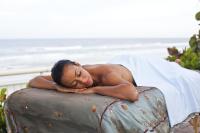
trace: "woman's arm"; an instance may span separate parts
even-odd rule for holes
[[[138,100],[139,94],[137,91],[136,87],[131,83],[123,78],[122,77],[118,72],[111,72],[104,76],[103,81],[105,84],[105,86],[102,86],[94,87],[94,91],[95,93],[110,96],[115,97],[121,99],[129,100],[130,101],[134,101]]]
[[[31,87],[43,89],[56,89],[56,85],[54,81],[53,81],[51,76],[49,75],[47,76],[38,76],[30,80],[28,84],[28,87]]]
[[[125,84],[121,84],[113,86],[98,86],[87,89],[79,93],[86,93],[84,94],[90,93],[94,93],[108,96],[115,97],[121,99],[132,101],[132,102],[138,100],[139,95],[138,92],[134,86],[130,83],[123,83]]]
[[[69,93],[79,93],[77,92],[82,91],[85,89],[76,89],[63,87],[59,85],[58,85],[53,81],[51,76],[38,76],[29,81],[28,86],[31,87],[43,89],[54,89],[60,92]]]
[[[137,100],[138,100],[139,95],[135,87],[130,83],[126,83],[122,84],[113,86],[99,86],[93,87],[86,89],[88,88],[78,89],[67,88],[57,85],[56,86],[56,90],[61,92],[68,93],[75,93],[86,94],[90,94],[94,93],[108,96],[115,97],[121,99],[128,100],[133,102]]]
[[[139,94],[137,91],[136,87],[131,83],[121,77],[118,73],[114,72],[110,73],[109,73],[103,77],[103,80],[102,80],[105,85],[106,86],[98,86],[90,88],[86,90],[82,91],[82,93],[95,93],[108,96],[115,97],[121,99],[132,101],[134,101],[138,100]]]

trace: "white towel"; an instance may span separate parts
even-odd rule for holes
[[[164,95],[167,107],[170,123],[171,127],[185,120],[189,114],[196,112],[200,112],[200,75],[199,73],[192,70],[186,69],[182,67],[176,63],[167,61],[165,59],[159,58],[155,58],[136,56],[124,55],[123,55],[115,57],[108,63],[115,64],[120,64],[124,66],[130,70],[134,78],[137,85],[140,86],[150,86],[155,87],[161,90],[161,91]]]

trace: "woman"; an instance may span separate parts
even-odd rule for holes
[[[138,100],[138,93],[136,89],[136,82],[138,86],[146,86],[155,87],[159,89],[163,94],[165,98],[168,113],[171,127],[181,122],[186,119],[189,114],[196,112],[200,112],[200,74],[195,71],[183,68],[178,64],[173,62],[169,62],[163,59],[147,57],[137,56],[123,55],[115,58],[110,61],[109,64],[87,65],[82,66],[78,63],[67,60],[62,60],[56,63],[52,69],[51,76],[39,76],[31,80],[29,83],[30,86],[45,89],[55,89],[62,92],[89,93],[95,93],[114,97],[127,100],[134,101]]]
[[[136,101],[138,98],[138,93],[135,87],[136,85],[132,75],[130,71],[125,67],[119,64],[107,64],[85,65],[80,65],[79,63],[68,60],[61,60],[56,63],[52,69],[51,74],[52,75],[46,76],[38,76],[31,80],[30,79],[29,85],[30,87],[34,87],[44,89],[54,89],[63,92],[70,92],[87,94],[94,93],[110,96],[114,97],[131,101]]]

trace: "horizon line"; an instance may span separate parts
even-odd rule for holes
[[[48,37],[40,38],[33,37],[35,38],[0,38],[0,40],[34,40],[32,39],[38,40],[53,39],[51,40],[60,39],[70,39],[68,40],[73,39],[187,39],[191,37],[64,37],[52,38]]]

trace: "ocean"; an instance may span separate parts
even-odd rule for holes
[[[77,61],[83,64],[101,63],[105,63],[111,58],[117,55],[122,54],[140,54],[146,56],[146,55],[166,57],[168,55],[167,51],[167,47],[177,46],[180,50],[189,45],[188,44],[188,38],[133,38],[121,39],[104,38],[100,39],[0,39],[0,50],[1,48],[0,57],[0,71],[6,71],[10,70],[30,68],[41,67],[50,67],[57,61],[61,59],[68,59]]]

